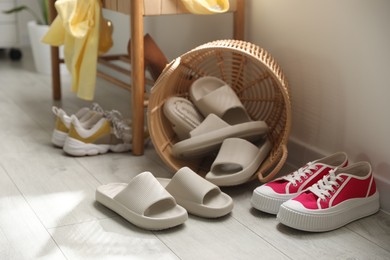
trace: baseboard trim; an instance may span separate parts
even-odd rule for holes
[[[288,144],[288,154],[287,163],[295,168],[298,168],[310,161],[330,155],[329,154],[314,147],[310,147],[304,143],[300,141],[290,137]],[[380,196],[380,201],[381,209],[386,212],[390,214],[390,200],[387,198],[390,198],[390,180],[385,179],[380,176],[376,176],[374,171],[374,176]]]

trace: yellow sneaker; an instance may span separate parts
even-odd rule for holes
[[[87,128],[84,126],[76,116],[71,116],[71,123],[68,135],[66,138],[63,149],[68,155],[79,156],[94,155],[106,153],[109,151],[116,152],[126,152],[131,150],[132,135],[131,134],[131,125],[129,121],[125,121],[118,111],[114,110],[110,112],[105,112],[101,118],[95,117],[95,120],[89,120]]]
[[[53,106],[52,111],[56,117],[55,126],[52,135],[51,141],[55,147],[63,147],[70,128],[71,122],[71,116],[67,115],[67,114],[63,109]],[[103,110],[95,102],[91,108],[85,107],[82,108],[73,115],[78,119],[80,123],[86,127],[89,123],[88,122],[94,115],[98,114],[102,114]]]

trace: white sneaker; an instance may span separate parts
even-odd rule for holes
[[[132,135],[131,134],[131,125],[129,121],[123,120],[121,114],[117,111],[113,110],[113,111],[104,113],[104,116],[98,117],[97,116],[83,124],[80,121],[74,114],[71,118],[71,123],[68,135],[66,138],[63,149],[68,155],[79,156],[94,155],[106,153],[109,151],[116,152],[126,152],[131,150]]]
[[[71,116],[67,115],[67,114],[63,109],[53,106],[52,111],[56,117],[55,126],[52,135],[51,141],[55,146],[59,147],[63,147],[70,128],[71,122]],[[91,108],[85,107],[82,108],[73,115],[78,119],[81,124],[86,126],[88,125],[87,121],[96,114],[101,114],[104,112],[99,105],[95,103],[93,103]]]

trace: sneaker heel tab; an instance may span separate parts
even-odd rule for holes
[[[59,108],[55,106],[53,106],[52,109],[53,114],[56,115],[57,115],[58,111]]]
[[[52,110],[53,114],[57,116],[62,116],[60,115],[64,114],[64,112],[61,108],[54,106],[53,105]]]

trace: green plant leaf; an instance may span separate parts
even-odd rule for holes
[[[44,24],[40,18],[32,9],[25,5],[21,5],[11,9],[3,11],[3,13],[8,14],[10,14],[22,11],[26,11],[28,12],[34,17],[38,24]]]
[[[18,12],[25,10],[29,9],[28,8],[27,6],[23,5],[21,6],[19,6],[8,10],[4,10],[3,13],[6,14],[10,14]]]
[[[49,17],[48,8],[48,0],[43,0],[42,3],[42,7],[43,17],[45,24],[49,24],[49,20],[48,15]]]

